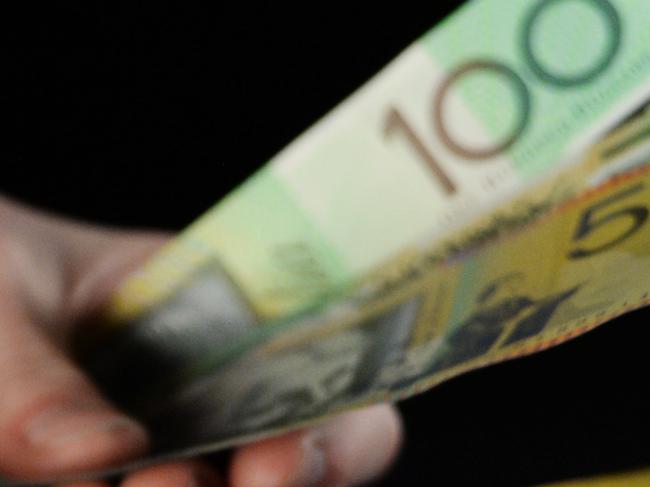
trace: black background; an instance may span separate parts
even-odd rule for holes
[[[325,3],[284,6],[274,2],[204,7],[180,1],[173,7],[136,2],[104,4],[90,1],[81,5],[52,1],[23,14],[1,15],[2,54],[0,103],[2,121],[0,191],[42,207],[104,224],[181,229],[382,67],[460,2],[405,3],[369,6]],[[496,485],[527,485],[582,474],[650,464],[650,423],[646,418],[650,403],[646,396],[648,313],[643,310],[619,319],[584,337],[540,355],[469,374],[401,404],[407,428],[407,445],[398,465],[380,485]]]

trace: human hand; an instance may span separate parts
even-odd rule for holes
[[[69,356],[70,340],[75,330],[100,310],[117,285],[168,240],[168,236],[150,232],[128,232],[96,227],[37,212],[0,197],[0,474],[23,480],[61,476],[110,467],[145,454],[148,447],[148,436],[144,428],[120,412],[104,398]],[[242,447],[235,452],[228,472],[218,472],[202,461],[186,461],[148,468],[132,474],[121,483],[121,487],[150,487],[209,486],[256,487],[345,486],[363,483],[379,475],[394,459],[401,441],[401,426],[396,411],[388,406],[374,406],[364,410],[347,413],[311,430],[297,432]],[[60,487],[110,487],[105,481],[89,481]]]

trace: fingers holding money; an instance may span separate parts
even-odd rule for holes
[[[0,255],[8,265],[0,276],[0,441],[0,472],[22,479],[34,479],[72,474],[118,465],[145,452],[148,437],[141,427],[123,415],[102,398],[97,389],[65,354],[68,338],[76,326],[99,309],[123,278],[167,240],[165,235],[115,233],[40,216],[24,209],[11,208],[0,204],[0,213],[14,236]],[[346,414],[316,429],[284,436],[245,447],[235,454],[229,486],[242,487],[329,485],[356,485],[377,476],[391,463],[401,441],[401,425],[394,410],[384,406]],[[223,485],[214,472],[185,463],[147,469],[129,476],[120,487],[164,487],[168,484],[200,486]],[[68,485],[64,487],[105,487],[109,485],[100,481]]]
[[[80,370],[33,325],[18,302],[12,299],[6,283],[0,282],[0,392],[0,472],[22,479],[34,479],[59,476],[111,466],[143,453],[147,446],[147,436],[142,427],[119,412],[104,400]]]
[[[13,477],[24,480],[74,475],[119,464],[144,452],[147,445],[147,437],[142,427],[116,410],[101,397],[99,393],[74,364],[45,338],[41,331],[26,319],[19,305],[0,287],[0,295],[5,296],[0,302],[0,403],[0,471]],[[214,471],[197,462],[185,462],[146,469],[130,475],[120,487],[220,487],[224,484]],[[115,487],[110,483],[101,481],[83,481],[58,487]]]
[[[231,471],[231,487],[270,487],[351,486],[370,481],[387,469],[395,458],[402,440],[402,428],[400,419],[394,407],[380,405],[347,413],[317,428],[263,441],[243,448],[235,454]]]

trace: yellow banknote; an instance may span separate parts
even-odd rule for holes
[[[614,317],[648,303],[650,294],[650,226],[648,219],[650,204],[650,173],[648,167],[617,177],[556,209],[541,219],[489,244],[431,267],[428,271],[415,272],[390,283],[369,298],[360,298],[347,312],[317,326],[298,328],[269,340],[256,351],[256,358],[271,368],[274,360],[329,341],[344,343],[346,335],[361,350],[346,383],[347,390],[377,400],[412,394],[472,368],[539,351],[581,334]]]
[[[591,478],[579,479],[544,485],[544,487],[646,487],[650,485],[650,470],[641,470],[639,471],[631,472],[607,475]]]

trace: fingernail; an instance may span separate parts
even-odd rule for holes
[[[42,413],[33,419],[26,427],[25,434],[28,441],[35,447],[50,449],[58,448],[87,440],[92,436],[99,434],[119,434],[123,441],[143,442],[146,435],[142,427],[132,420],[122,415],[101,410],[93,410],[88,408],[62,407]]]
[[[327,464],[326,455],[324,449],[324,436],[316,432],[312,432],[304,437],[301,444],[302,450],[302,459],[295,475],[289,484],[290,487],[316,487],[322,485],[327,475]]]

